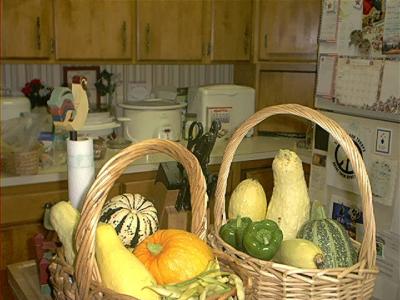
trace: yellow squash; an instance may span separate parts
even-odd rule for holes
[[[103,285],[119,293],[129,295],[142,300],[157,300],[161,298],[153,291],[144,287],[155,285],[156,281],[151,274],[146,268],[129,250],[125,248],[112,225],[99,223],[96,232],[96,258],[101,276]]]
[[[308,269],[312,269],[321,267],[323,263],[323,253],[321,249],[311,241],[303,239],[290,239],[282,242],[280,247],[277,253],[274,257],[273,260],[280,263],[300,268]]]
[[[260,221],[264,219],[266,214],[267,208],[267,201],[265,193],[261,184],[257,180],[253,179],[245,179],[239,183],[232,193],[229,203],[229,207],[228,214],[229,219],[236,219],[237,216],[244,217],[249,217],[253,221]]]
[[[73,207],[70,202],[61,201],[51,207],[50,214],[50,222],[57,234],[62,244],[63,244],[65,256],[68,264],[73,265],[74,263],[76,251],[74,243],[74,239],[76,228],[78,224],[80,218],[80,214],[78,210]]]

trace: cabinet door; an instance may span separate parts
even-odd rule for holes
[[[1,56],[4,58],[49,58],[51,49],[50,48],[52,13],[52,0],[2,0],[2,7],[1,29],[2,33],[2,52]]]
[[[211,31],[212,35],[211,40],[212,49],[211,50],[212,60],[221,61],[248,61],[250,58],[251,36],[252,1],[248,0],[238,0],[234,1],[228,0],[214,0],[212,3],[212,27]]]
[[[317,39],[320,16],[320,0],[263,0],[260,2],[259,35],[259,60],[315,60],[317,53]]]
[[[86,59],[130,59],[132,56],[132,37],[131,21],[134,7],[133,1],[125,0],[88,0],[84,1],[78,0],[55,0],[55,15],[56,59],[73,59],[77,60]]]
[[[258,103],[257,104],[257,110],[267,106],[290,103],[296,103],[310,107],[313,107],[314,98],[315,72],[305,72],[263,71],[260,74]],[[291,133],[305,133],[310,123],[304,119],[291,116],[280,115],[282,116],[273,116],[259,124],[258,131]]]
[[[203,0],[137,0],[137,30],[138,34],[137,41],[137,60],[195,60],[200,61],[202,58],[202,18]]]

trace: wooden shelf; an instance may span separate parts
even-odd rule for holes
[[[52,300],[51,296],[42,294],[40,289],[37,266],[35,260],[31,260],[22,262],[9,265],[7,267],[8,282],[17,300]]]

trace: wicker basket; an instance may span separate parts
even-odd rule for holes
[[[212,245],[239,261],[240,266],[244,269],[249,271],[253,280],[253,299],[367,299],[372,297],[373,290],[378,271],[375,265],[376,259],[375,236],[375,221],[373,211],[371,189],[364,163],[352,140],[348,135],[337,123],[315,110],[296,104],[288,104],[268,107],[257,112],[243,123],[232,136],[225,150],[219,174],[215,197],[215,232],[209,235],[209,239]],[[257,259],[235,249],[223,241],[218,234],[221,226],[226,223],[225,208],[225,196],[228,175],[235,151],[246,134],[250,129],[272,115],[288,114],[305,118],[317,124],[327,131],[340,143],[351,162],[358,182],[363,208],[363,220],[365,228],[365,234],[359,252],[358,263],[349,268],[325,269],[301,269],[285,265]]]
[[[38,173],[39,169],[39,164],[40,148],[36,146],[34,149],[29,151],[23,152],[12,152],[6,153],[5,160],[5,168],[6,172],[13,175],[17,175],[21,176],[26,175],[34,175]]]
[[[183,146],[174,142],[156,139],[151,139],[127,147],[112,158],[103,166],[87,194],[76,234],[76,242],[77,254],[74,268],[66,263],[62,248],[58,249],[56,258],[49,267],[51,275],[50,279],[54,290],[55,299],[69,299],[73,300],[84,299],[135,299],[132,297],[119,294],[102,286],[100,274],[95,259],[95,232],[102,208],[107,199],[107,195],[115,182],[121,175],[127,166],[140,157],[159,152],[170,156],[181,163],[187,171],[189,180],[193,211],[192,218],[192,232],[205,241],[207,228],[206,209],[207,204],[206,183],[200,166],[195,156]],[[224,266],[237,271],[244,281],[245,285],[249,288],[251,284],[251,280],[242,269],[237,266],[235,261],[222,252],[214,251]]]

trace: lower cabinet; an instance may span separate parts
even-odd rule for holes
[[[34,249],[32,239],[37,233],[47,234],[42,224],[45,204],[50,203],[54,204],[60,201],[68,200],[68,188],[67,181],[59,181],[61,182],[44,183],[7,187],[1,188],[1,203],[0,210],[1,214],[0,223],[0,238],[1,242],[0,247],[1,251],[0,268],[0,272],[4,272],[6,265],[35,258]],[[272,159],[261,160],[233,163],[231,169],[227,182],[226,199],[228,200],[233,189],[242,180],[246,178],[256,178],[262,184],[269,200],[273,187]],[[124,193],[139,193],[151,199],[155,192],[155,182],[157,171],[150,171],[141,173],[127,174],[122,176],[116,181],[109,194],[109,198]],[[210,199],[209,205],[210,217],[210,222],[213,223],[213,219],[214,199]],[[217,175],[219,170],[220,165],[210,165],[209,170],[211,174]],[[308,183],[309,165],[303,164],[307,181]]]

